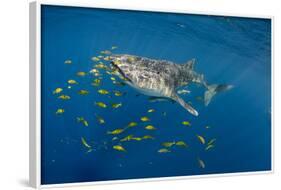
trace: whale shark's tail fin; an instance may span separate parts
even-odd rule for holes
[[[206,107],[210,102],[214,95],[215,95],[219,92],[221,92],[232,89],[233,87],[233,85],[219,84],[221,85],[215,84],[213,85],[208,85],[204,95],[204,103]]]

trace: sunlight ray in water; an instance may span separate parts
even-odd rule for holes
[[[42,6],[42,168],[42,184],[100,181],[138,178],[183,176],[204,174],[271,170],[271,163],[270,135],[271,81],[271,22],[267,19],[262,19],[181,14],[126,11],[99,9],[87,9],[74,7]]]

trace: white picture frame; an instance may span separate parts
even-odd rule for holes
[[[76,3],[69,3],[66,1],[61,2],[45,1],[37,1],[30,3],[30,18],[29,20],[30,24],[29,31],[30,29],[29,37],[30,51],[29,49],[30,65],[29,69],[30,75],[29,83],[30,87],[29,93],[30,95],[29,103],[30,101],[29,136],[30,141],[29,144],[29,173],[30,185],[35,188],[61,187],[103,184],[109,184],[133,182],[169,180],[177,180],[207,177],[234,176],[239,175],[248,175],[257,174],[274,173],[274,143],[274,102],[273,93],[274,85],[273,81],[274,59],[274,17],[270,16],[250,15],[233,15],[226,13],[215,13],[198,12],[175,10],[161,10],[133,7],[109,6],[104,6],[94,2],[90,4]],[[272,88],[271,106],[272,104],[271,117],[272,124],[271,129],[272,133],[271,146],[272,144],[271,150],[272,166],[270,171],[254,172],[231,173],[223,174],[213,174],[189,176],[173,177],[165,177],[146,179],[139,179],[119,180],[95,182],[71,183],[62,184],[44,185],[41,184],[41,115],[41,5],[49,5],[72,6],[76,7],[99,8],[123,10],[150,11],[156,12],[181,13],[211,15],[222,16],[232,16],[254,18],[264,18],[271,19],[271,39],[272,49],[271,54],[272,62],[271,60],[272,68],[271,76]]]

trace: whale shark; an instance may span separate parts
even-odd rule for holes
[[[168,99],[172,100],[178,103],[185,109],[194,116],[198,116],[198,112],[190,105],[181,98],[177,92],[177,89],[188,85],[192,83],[199,84],[199,86],[203,86],[206,90],[204,94],[204,103],[206,107],[209,104],[211,100],[218,92],[222,92],[230,89],[234,86],[223,84],[214,84],[210,85],[205,81],[203,73],[202,75],[194,71],[195,59],[192,59],[183,64],[178,64],[170,61],[153,59],[148,58],[134,55],[122,54],[113,54],[109,57],[112,68],[115,70],[115,74],[120,78],[127,84],[141,93],[148,96],[152,97]]]

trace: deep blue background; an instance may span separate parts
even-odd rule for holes
[[[42,153],[42,184],[81,182],[122,179],[175,176],[203,174],[271,170],[271,20],[265,19],[241,18],[129,11],[51,6],[42,6]],[[225,83],[235,85],[234,89],[217,95],[207,108],[195,97],[203,95],[204,89],[195,85],[189,87],[191,94],[182,96],[186,101],[190,101],[199,113],[199,117],[194,117],[177,104],[166,102],[149,103],[146,96],[135,96],[139,93],[127,86],[119,87],[112,84],[108,76],[104,76],[102,87],[111,91],[116,89],[127,93],[121,97],[108,97],[97,93],[97,88],[90,85],[93,78],[90,74],[83,78],[75,76],[76,71],[89,72],[93,65],[90,57],[99,55],[100,51],[109,49],[114,45],[118,46],[114,53],[123,53],[168,60],[181,64],[194,57],[198,61],[194,70],[204,74],[208,83]],[[106,134],[106,131],[123,127],[130,121],[137,121],[139,126],[129,130],[122,136],[130,134],[139,135],[149,134],[154,136],[156,140],[124,143],[127,153],[119,152],[112,149],[112,136]],[[174,148],[170,154],[157,154],[161,142],[174,140],[184,140],[190,145],[188,149]],[[207,140],[217,138],[214,150],[205,151],[195,134],[203,135]],[[113,102],[122,102],[123,106],[118,109],[104,109],[94,106],[94,101]],[[144,124],[139,121],[140,116],[149,116],[153,125],[157,127],[157,131],[147,131],[143,129]],[[56,98],[51,92],[58,87],[64,88],[64,93],[71,96],[71,100],[63,101]],[[94,151],[87,154],[80,140],[82,136],[94,147]],[[89,121],[89,127],[84,127],[75,121],[80,115]],[[74,78],[79,84],[68,91],[66,80]],[[96,121],[95,114],[105,117],[106,123],[103,127]],[[77,96],[78,89],[86,89],[91,92],[88,96]],[[65,108],[65,113],[61,117],[55,114],[56,108]],[[206,169],[198,168],[197,158],[204,160]],[[191,121],[192,127],[186,127],[180,124],[184,120]],[[64,64],[65,59],[71,59],[74,63],[70,65]],[[154,108],[157,112],[149,114],[145,112],[150,108]],[[210,125],[211,129],[206,129],[205,125]],[[163,116],[164,111],[167,115]]]

